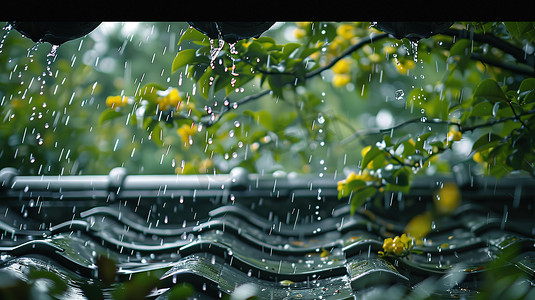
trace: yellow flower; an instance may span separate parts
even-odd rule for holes
[[[125,106],[127,103],[128,98],[125,96],[108,96],[106,99],[106,105],[111,108],[115,108],[123,106]]]
[[[294,37],[297,39],[301,39],[305,37],[306,35],[306,31],[304,29],[300,28],[295,28],[293,34],[294,32]]]
[[[483,163],[484,161],[482,154],[479,152],[475,152],[477,153],[474,153],[473,157],[472,157],[474,161],[479,163]]]
[[[341,87],[346,85],[351,82],[351,76],[347,74],[335,74],[332,82],[335,87]]]
[[[404,74],[405,75],[409,69],[413,69],[415,66],[415,62],[412,60],[409,59],[401,61],[398,60],[394,60],[394,63],[397,70],[400,74]]]
[[[167,110],[169,106],[168,99],[165,97],[159,97],[157,100],[158,105],[158,109],[162,111],[163,111]]]
[[[448,214],[452,212],[460,205],[461,201],[461,194],[459,189],[455,183],[447,182],[443,186],[434,197],[434,202],[437,209],[438,213],[443,214]]]
[[[169,105],[177,110],[180,108],[180,105],[182,101],[182,99],[177,89],[173,88],[169,93],[169,94],[164,97]]]
[[[384,240],[383,248],[384,252],[388,253],[393,251],[394,247],[393,240],[392,238],[388,238]]]
[[[355,27],[351,25],[347,24],[340,24],[342,25],[338,26],[336,32],[338,36],[340,36],[345,39],[348,40],[352,39],[355,35]]]
[[[23,107],[24,105],[24,103],[19,99],[14,99],[12,100],[11,101],[11,105],[14,107],[12,108],[18,109]]]
[[[341,51],[343,46],[346,41],[345,41],[341,38],[337,36],[334,39],[328,46],[328,52],[334,54],[335,54]]]
[[[451,128],[447,134],[447,142],[449,143],[453,141],[457,141],[461,140],[462,136],[462,133],[459,131],[453,128],[452,129]]]
[[[345,74],[350,72],[350,68],[352,63],[353,63],[352,59],[348,58],[345,58],[340,60],[336,63],[334,65],[331,69],[335,74]]]
[[[391,45],[387,45],[383,47],[382,51],[384,55],[390,55],[397,52],[397,48]]]
[[[192,136],[196,133],[197,129],[197,126],[193,124],[190,126],[183,124],[177,131],[177,132],[184,144],[184,147],[190,147],[188,146],[192,144]]]
[[[343,190],[346,184],[347,184],[355,180],[365,181],[366,182],[379,180],[379,178],[372,176],[366,169],[358,174],[354,173],[356,172],[351,172],[346,179],[337,182],[337,189],[339,192]]]
[[[297,27],[301,28],[305,28],[310,27],[311,22],[295,22]]]
[[[208,169],[212,167],[213,165],[213,161],[210,159],[206,159],[202,161],[201,162],[199,168],[199,172],[202,173],[207,173]]]
[[[378,54],[377,53],[373,53],[368,56],[369,60],[373,63],[379,63],[381,61],[382,57]]]
[[[388,238],[384,240],[383,247],[383,251],[378,252],[383,255],[387,255],[404,256],[408,254],[413,247],[413,240],[404,233],[400,236],[397,236],[393,238]]]

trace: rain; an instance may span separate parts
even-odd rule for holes
[[[377,298],[382,293],[393,299],[434,297],[470,299],[495,293],[535,298],[533,198],[534,151],[531,142],[535,97],[534,48],[529,22],[74,22],[67,29],[53,22],[6,22],[0,36],[0,298],[11,299],[19,286],[27,290],[21,299],[35,299],[38,292],[59,299],[129,299],[141,292],[146,299],[238,299],[344,299]],[[517,288],[499,290],[507,280]],[[506,267],[512,274],[499,273]]]

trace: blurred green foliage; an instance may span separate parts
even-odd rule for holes
[[[453,164],[471,164],[475,173],[502,176],[518,170],[535,176],[533,143],[535,84],[533,65],[533,24],[528,22],[455,23],[448,32],[415,42],[392,38],[366,22],[299,22],[278,23],[260,37],[231,43],[211,39],[183,23],[105,23],[85,38],[67,43],[54,52],[49,44],[36,45],[16,32],[4,29],[1,62],[1,166],[14,166],[24,174],[102,174],[117,166],[125,166],[131,174],[174,173],[180,174],[228,172],[233,167],[240,166],[257,173],[284,172],[311,173],[322,177],[329,174],[340,180],[352,172],[370,177],[350,189],[340,186],[340,198],[359,192],[371,198],[379,190],[407,191],[415,175],[450,171]],[[364,203],[354,202],[354,210]]]

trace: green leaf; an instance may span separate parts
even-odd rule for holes
[[[301,44],[299,43],[288,43],[284,45],[281,52],[282,52],[282,55],[280,59],[282,60],[290,56],[295,50],[301,46]]]
[[[168,300],[185,300],[189,299],[194,295],[195,291],[192,285],[188,283],[184,283],[182,284],[176,285],[172,288],[168,294]]]
[[[191,64],[209,63],[210,59],[206,56],[198,55],[197,50],[193,49],[188,49],[178,52],[172,63],[172,67],[171,72],[173,73],[175,72],[182,67]]]
[[[365,186],[366,186],[366,182],[362,180],[355,179],[348,182],[344,184],[341,190],[339,190],[338,195],[338,199],[339,199],[352,195],[352,193]]]
[[[520,41],[526,39],[530,42],[533,42],[535,39],[535,23],[533,22],[504,22],[505,26],[507,30],[511,35],[514,38]]]
[[[362,206],[366,202],[368,198],[372,197],[377,191],[377,188],[373,186],[367,186],[356,191],[352,194],[351,201],[350,214],[353,215],[358,208]]]
[[[98,125],[101,126],[104,122],[123,116],[123,113],[120,112],[110,108],[110,109],[105,110],[100,116],[98,121]]]
[[[370,162],[374,160],[377,156],[383,153],[383,150],[382,150],[377,147],[373,145],[372,144],[371,148],[366,154],[363,158],[362,163],[362,168],[366,168]]]
[[[163,135],[163,128],[158,122],[152,129],[150,132],[149,137],[149,139],[159,146],[162,146],[163,144],[163,139],[162,141]]]
[[[208,98],[208,95],[213,82],[211,79],[213,80],[213,70],[209,67],[207,67],[203,74],[198,81],[199,87],[198,85],[198,89],[201,95],[206,99]]]
[[[251,110],[247,110],[242,113],[245,115],[251,116],[255,121],[267,129],[267,130],[274,131],[274,127],[273,120],[271,115],[268,111],[262,110],[257,112],[249,111]]]
[[[158,91],[162,91],[166,90],[166,88],[156,83],[151,83],[144,85],[139,91],[137,97],[147,100],[151,102],[156,103],[159,96],[157,93]]]
[[[450,56],[460,55],[461,56],[465,56],[469,53],[467,53],[469,47],[470,47],[472,42],[468,39],[461,39],[456,41],[454,45],[451,47],[449,52]]]
[[[49,293],[52,295],[57,296],[63,294],[68,288],[68,286],[66,282],[63,278],[56,274],[52,272],[44,270],[32,270],[29,277],[31,279],[47,279],[53,282],[53,286],[49,288]]]
[[[430,137],[433,132],[429,132],[422,134],[418,136],[417,140],[415,143],[415,144],[414,148],[421,151],[422,149],[423,151],[423,146],[426,140]]]
[[[528,91],[535,90],[535,78],[527,78],[522,81],[519,87],[519,94]]]
[[[483,98],[488,100],[492,103],[495,103],[499,101],[506,101],[507,99],[504,93],[495,80],[489,78],[489,79],[482,80],[476,88],[474,93],[474,97],[478,97]]]
[[[478,103],[473,106],[471,110],[470,116],[481,117],[483,117],[492,116],[493,106],[488,100],[484,100],[484,101]]]
[[[197,44],[204,44],[204,43],[208,44],[209,38],[205,35],[199,31],[192,27],[190,27],[181,36],[177,45],[180,45],[183,41],[188,40],[192,40],[197,41]]]
[[[484,134],[479,138],[474,143],[472,147],[471,153],[478,152],[492,147],[498,144],[502,139],[500,136],[493,133],[488,133],[490,134]]]

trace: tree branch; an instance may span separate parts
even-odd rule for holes
[[[305,74],[305,79],[309,79],[318,75],[322,72],[330,68],[340,60],[345,57],[351,54],[361,48],[365,45],[385,38],[390,35],[385,33],[383,34],[375,35],[373,34],[360,40],[359,42],[349,47],[343,52],[338,56],[331,61],[326,65],[322,67],[312,71]],[[269,88],[256,94],[251,95],[243,98],[235,103],[239,106],[248,102],[256,100],[272,92]],[[223,107],[216,117],[212,117],[212,114],[201,117],[206,119],[208,116],[209,120],[204,125],[208,127],[212,126],[214,124],[221,119],[224,114],[231,110],[229,107]],[[226,98],[231,103],[230,99]]]
[[[513,56],[516,60],[533,68],[535,68],[535,56],[527,54],[524,50],[513,45],[495,36],[488,34],[478,34],[467,30],[451,29],[451,28],[441,33],[450,36],[468,39],[479,42],[488,44],[505,52]]]
[[[488,122],[471,126],[464,126],[460,123],[451,121],[436,119],[429,119],[425,121],[422,121],[421,118],[413,118],[398,124],[392,127],[388,128],[380,129],[378,128],[361,130],[357,131],[342,141],[341,140],[341,144],[346,144],[357,138],[361,136],[366,136],[376,134],[384,134],[408,125],[411,124],[415,124],[419,123],[424,124],[440,124],[456,126],[458,127],[459,131],[463,133],[476,130],[476,129],[493,126],[497,124],[502,123],[509,121],[518,121],[525,126],[527,126],[523,120],[521,120],[521,117],[535,114],[535,109],[534,109],[517,114],[515,111],[513,116],[499,119],[495,119]]]
[[[375,36],[372,33],[370,36],[363,38],[355,44],[349,47],[343,52],[338,56],[331,61],[326,65],[310,72],[305,75],[306,79],[313,77],[330,68],[335,65],[338,61],[347,56],[351,54],[361,48],[367,44],[375,42],[385,38],[389,36],[389,34],[385,33]]]

